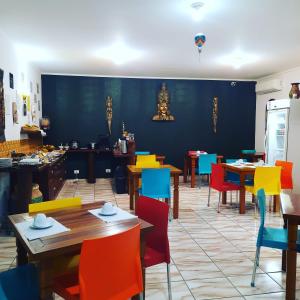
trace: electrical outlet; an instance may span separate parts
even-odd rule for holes
[[[74,174],[79,174],[79,170],[74,170]]]
[[[107,173],[111,173],[111,169],[105,169],[106,174]]]

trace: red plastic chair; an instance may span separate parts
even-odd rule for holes
[[[79,268],[79,274],[73,274],[63,275],[55,279],[54,284],[54,292],[65,299],[70,300],[80,299],[81,300],[122,300],[127,299],[143,291],[143,285],[141,264],[140,255],[140,224],[126,231],[115,235],[97,239],[85,240],[82,245]]]
[[[240,186],[229,182],[224,181],[225,173],[225,172],[222,166],[218,164],[212,164],[212,169],[211,178],[209,186],[208,204],[207,204],[209,207],[210,203],[210,199],[211,187],[219,192],[218,210],[218,214],[220,211],[220,207],[221,193],[223,192],[232,191],[236,191],[240,190]]]
[[[146,235],[146,246],[145,251],[144,262],[145,268],[156,265],[162,263],[166,263],[167,265],[168,290],[169,294],[169,299],[172,299],[171,287],[170,274],[170,255],[168,235],[168,220],[169,204],[159,201],[155,199],[144,196],[140,196],[137,201],[136,206],[136,215],[140,218],[154,225],[154,229]]]
[[[275,163],[276,166],[281,166],[281,189],[293,189],[293,180],[292,176],[293,164],[292,162],[284,161],[277,160]]]

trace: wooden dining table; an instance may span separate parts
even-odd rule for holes
[[[50,211],[46,212],[47,216],[53,218],[71,230],[62,233],[37,239],[30,241],[25,237],[23,233],[18,230],[16,224],[27,220],[34,215],[26,213],[20,214],[10,215],[9,219],[16,237],[17,253],[17,266],[25,264],[29,261],[35,262],[39,265],[41,300],[53,299],[53,275],[51,271],[56,258],[66,255],[75,255],[80,254],[82,244],[84,240],[89,239],[100,238],[110,236],[129,229],[138,223],[141,225],[141,257],[143,273],[145,279],[145,270],[143,262],[145,243],[145,237],[155,226],[141,219],[134,219],[107,223],[91,214],[88,210],[99,208],[106,202],[101,201],[88,204],[84,204],[78,207]],[[138,295],[133,299],[139,299]]]
[[[283,250],[283,268],[286,268],[286,300],[296,300],[296,284],[297,262],[297,250],[298,229],[298,225],[300,225],[300,194],[286,193],[281,193],[280,199],[282,214],[285,221],[285,225],[288,231],[288,249],[285,257],[285,253]]]
[[[232,172],[238,174],[240,178],[240,182],[239,201],[239,213],[241,214],[245,214],[246,209],[246,205],[245,196],[246,195],[245,190],[246,176],[250,174],[253,179],[256,167],[254,164],[248,163],[250,164],[245,164],[241,166],[237,166],[232,164],[226,163],[221,163],[222,166],[226,173],[227,172]],[[279,199],[280,197],[281,196],[277,195],[272,198],[274,198],[273,205],[273,211],[275,212],[279,210]],[[227,199],[226,198],[226,192],[222,192],[222,204],[226,204]]]
[[[135,202],[139,196],[139,178],[141,177],[142,169],[138,168],[134,165],[129,165],[127,166],[129,181],[129,187],[130,205],[130,209],[133,210],[135,209]],[[160,165],[160,168],[169,168],[171,173],[171,175],[173,178],[173,187],[174,185],[173,194],[173,219],[177,219],[179,215],[179,176],[182,172],[183,171],[179,169],[174,166],[167,164],[163,165]]]
[[[185,154],[184,158],[184,162],[183,179],[185,183],[187,182],[188,178],[188,174],[190,174],[191,178],[191,188],[193,188],[195,187],[196,179],[196,168],[199,156],[197,155],[197,151],[187,151]],[[217,155],[217,163],[221,163],[223,156],[221,155]]]

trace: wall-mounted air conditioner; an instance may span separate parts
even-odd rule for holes
[[[270,93],[280,91],[282,90],[282,81],[278,79],[273,79],[271,80],[270,80],[262,82],[256,84],[256,92],[258,95]]]

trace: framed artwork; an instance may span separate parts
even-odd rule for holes
[[[12,73],[9,73],[9,84],[11,89],[14,89],[14,78]]]
[[[18,124],[18,113],[17,104],[16,102],[12,102],[12,110],[13,122],[14,124]]]

